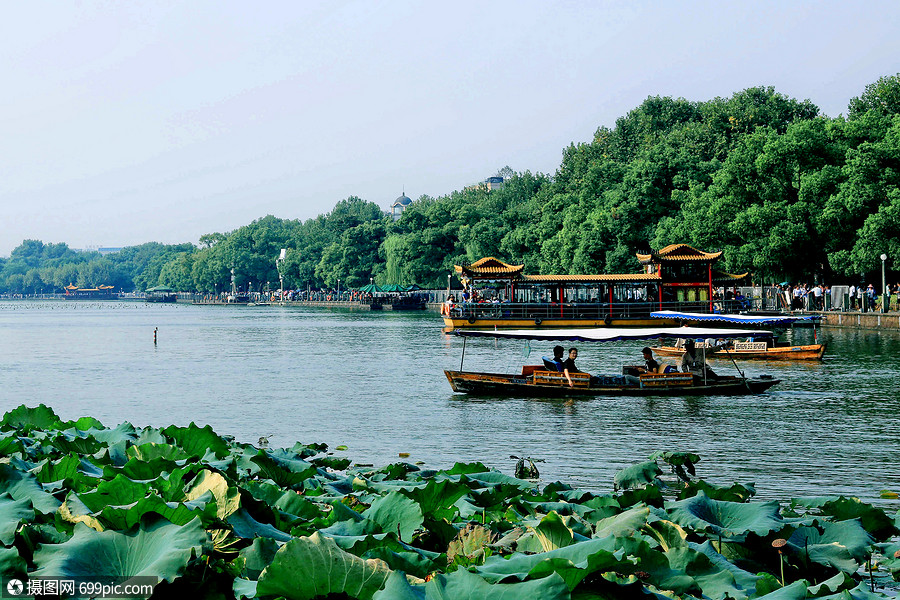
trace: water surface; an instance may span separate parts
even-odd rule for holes
[[[382,465],[400,460],[419,461],[438,469],[474,459],[511,474],[514,454],[537,457],[544,481],[558,480],[597,491],[610,491],[615,471],[642,460],[655,450],[688,450],[702,455],[698,473],[716,483],[755,482],[762,499],[782,499],[802,495],[845,494],[886,505],[880,490],[900,491],[900,471],[896,466],[900,437],[895,421],[900,407],[896,362],[900,352],[899,333],[831,329],[818,336],[829,344],[824,362],[806,364],[739,362],[749,374],[769,373],[784,381],[765,394],[742,397],[580,399],[575,401],[531,399],[477,399],[452,393],[441,370],[459,367],[462,339],[442,334],[440,317],[433,313],[350,312],[314,308],[168,305],[116,302],[0,302],[0,412],[22,404],[46,403],[67,420],[90,414],[111,427],[126,420],[138,426],[199,423],[249,443],[269,435],[273,447],[316,442],[348,446],[347,456],[358,462]],[[553,344],[533,342],[530,349],[521,342],[478,339],[467,343],[465,366],[470,369],[517,371],[524,362],[537,365]],[[618,374],[622,363],[640,363],[641,341],[580,346],[579,368],[595,373]],[[787,334],[796,344],[812,341],[812,330],[796,330]],[[734,370],[721,361],[712,364],[723,373]]]

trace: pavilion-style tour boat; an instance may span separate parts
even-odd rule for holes
[[[747,277],[747,273],[735,275],[716,270],[713,265],[722,257],[722,252],[703,252],[685,244],[674,244],[655,252],[635,255],[643,268],[642,272],[629,274],[545,275],[524,274],[524,265],[508,264],[493,257],[483,258],[469,265],[456,265],[455,270],[463,286],[465,298],[457,297],[441,309],[446,329],[466,328],[653,327],[675,325],[677,321],[664,322],[650,317],[651,312],[665,309],[713,313],[713,291],[715,287],[733,287]]]

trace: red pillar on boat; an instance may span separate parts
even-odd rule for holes
[[[713,293],[712,278],[712,274],[711,261],[708,266],[709,280],[709,313],[713,313]]]

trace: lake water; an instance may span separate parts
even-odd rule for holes
[[[317,308],[165,305],[119,302],[0,302],[0,412],[22,404],[47,404],[66,420],[90,414],[111,427],[127,420],[136,425],[210,424],[216,432],[254,443],[263,435],[276,447],[315,442],[349,446],[342,454],[360,463],[423,462],[427,468],[449,468],[454,462],[479,460],[512,475],[514,454],[539,458],[543,481],[559,480],[595,491],[610,491],[616,470],[643,460],[655,450],[685,450],[701,454],[698,474],[719,484],[756,482],[760,499],[783,499],[803,495],[845,494],[896,509],[896,502],[879,499],[882,489],[900,492],[898,360],[900,349],[899,333],[846,330],[819,331],[819,337],[829,344],[824,362],[807,364],[739,363],[748,374],[769,373],[784,381],[765,394],[743,397],[581,399],[573,401],[530,399],[477,399],[452,393],[441,370],[459,367],[462,339],[442,334],[440,318],[434,313],[349,312]],[[551,343],[533,343],[528,359],[522,342],[479,339],[467,343],[465,366],[472,369],[514,371],[550,352]],[[623,363],[640,363],[641,342],[596,345],[580,344],[579,368],[595,373],[618,374]],[[796,343],[812,341],[812,330],[799,329],[786,335]],[[734,370],[721,361],[712,364],[722,373]]]

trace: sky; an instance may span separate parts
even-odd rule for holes
[[[566,145],[590,141],[599,126],[609,127],[650,96],[672,96],[700,102],[762,84],[792,98],[812,100],[828,117],[846,114],[848,102],[880,77],[900,73],[900,3],[895,1],[621,2],[481,1],[477,2],[347,1],[268,1],[38,2],[5,3],[0,67],[0,256],[6,256],[25,239],[67,243],[71,248],[120,247],[155,241],[165,243],[197,242],[206,233],[231,231],[265,216],[304,220],[330,211],[338,201],[355,195],[387,209],[399,195],[439,197],[495,174],[500,168],[554,174]]]

